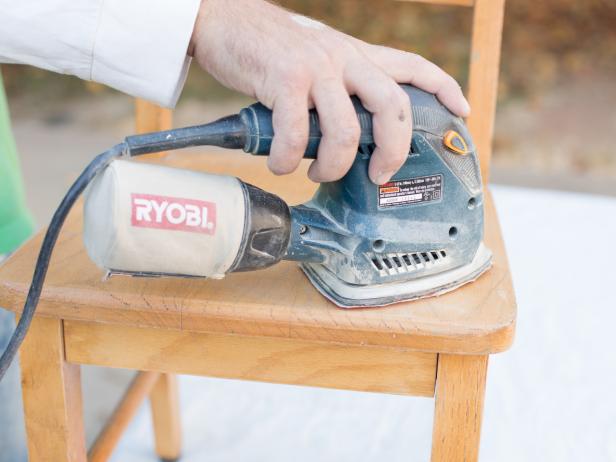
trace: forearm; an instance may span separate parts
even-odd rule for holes
[[[296,50],[301,49],[303,44],[287,40],[282,44],[268,38],[283,35],[288,38],[293,35],[293,31],[281,31],[284,27],[281,15],[283,10],[263,0],[234,1],[216,0],[202,0],[190,43],[189,52],[209,74],[228,87],[253,97],[267,104],[271,103],[267,95],[259,94],[260,85],[271,73],[267,62],[277,56],[280,66],[290,65],[290,57]],[[296,38],[301,43],[301,37]]]

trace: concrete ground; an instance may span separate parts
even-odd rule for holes
[[[616,405],[612,392],[616,384],[613,353],[614,296],[610,289],[616,279],[610,256],[615,255],[616,200],[599,196],[496,186],[495,195],[509,251],[519,305],[518,335],[513,349],[491,361],[482,448],[483,460],[616,460]],[[430,400],[188,377],[181,379],[186,460],[271,460],[409,460],[428,460],[432,404]],[[132,103],[125,97],[109,97],[104,105],[96,101],[80,101],[37,108],[13,100],[13,121],[25,175],[28,200],[39,224],[46,224],[60,198],[83,167],[96,154],[132,132]],[[616,195],[616,180],[588,166],[580,170],[565,168],[525,168],[527,157],[514,166],[496,156],[493,179],[501,183],[580,190]],[[131,372],[87,367],[84,373],[85,417],[88,440],[92,440],[131,377]],[[148,410],[144,407],[112,460],[153,460]],[[179,106],[175,125],[199,123],[235,110],[242,102],[214,106],[188,101]],[[497,131],[508,129],[511,115],[505,113]],[[577,146],[579,136],[567,141]],[[507,142],[500,150],[514,149]],[[602,169],[611,173],[611,165]]]

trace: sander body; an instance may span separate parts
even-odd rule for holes
[[[410,86],[402,86],[412,101],[413,139],[405,164],[386,185],[374,185],[368,177],[368,165],[374,146],[371,115],[353,98],[362,131],[356,157],[350,170],[341,180],[321,184],[311,201],[291,207],[279,197],[236,178],[116,159],[97,175],[86,190],[84,240],[89,255],[96,264],[112,274],[222,278],[230,272],[263,269],[284,259],[298,262],[309,279],[320,292],[341,307],[379,306],[443,293],[478,278],[491,264],[492,254],[483,244],[483,192],[477,153],[464,122],[450,113],[434,96]],[[257,155],[268,155],[273,135],[270,110],[257,103],[234,115],[209,124],[126,138],[123,157],[194,145],[214,145],[238,149]],[[310,135],[305,157],[315,159],[321,134],[316,111],[310,114]]]

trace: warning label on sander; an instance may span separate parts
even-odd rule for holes
[[[439,174],[430,176],[418,177],[409,179],[395,180],[379,186],[378,191],[378,203],[379,207],[388,207],[420,203],[440,200],[442,196],[442,190],[443,176]]]

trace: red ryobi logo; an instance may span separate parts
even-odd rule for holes
[[[214,235],[216,226],[216,203],[198,200],[154,195],[132,193],[131,198],[131,222],[133,226],[151,228],[177,230],[202,233]]]

